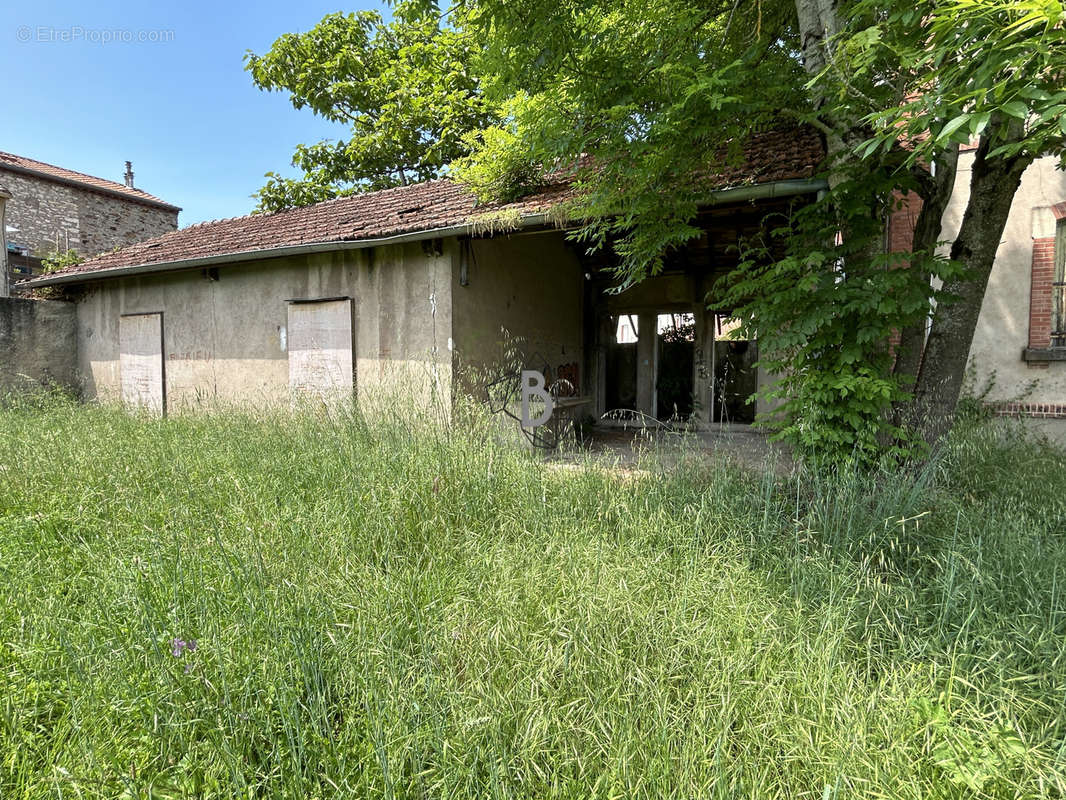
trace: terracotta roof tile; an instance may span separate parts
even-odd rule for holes
[[[370,239],[470,225],[480,216],[499,213],[529,215],[546,212],[574,195],[569,183],[558,183],[544,187],[536,193],[509,204],[478,206],[473,195],[460,184],[444,179],[334,199],[309,206],[268,214],[258,214],[200,223],[100,255],[68,269],[47,276],[94,273],[115,268],[186,261],[211,256],[263,251],[289,246]],[[808,128],[755,134],[744,149],[744,163],[723,168],[709,178],[709,190],[812,177],[824,156],[820,137]]]
[[[138,202],[154,205],[177,211],[181,209],[166,202],[155,196],[136,188],[132,188],[116,182],[78,172],[28,158],[0,151],[0,169],[9,168],[19,171],[30,172],[43,177],[63,182],[79,184],[87,188],[123,196]]]

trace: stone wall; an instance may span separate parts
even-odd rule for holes
[[[7,201],[10,197],[9,193],[4,186],[0,185],[0,298],[9,296],[10,292],[10,285],[8,268],[8,256],[5,232],[6,230],[6,205]]]
[[[76,311],[74,303],[45,300],[35,300],[5,297],[0,299],[0,395],[14,390],[58,384],[73,391],[78,391],[77,370]]]
[[[18,229],[8,235],[9,241],[21,246],[28,247],[33,255],[45,255],[56,250],[72,249],[87,257],[140,241],[177,229],[177,211],[12,171],[0,169],[0,182],[13,195],[7,206],[7,225]]]

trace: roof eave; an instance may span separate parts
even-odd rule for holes
[[[112,278],[178,271],[235,263],[313,253],[364,249],[379,246],[455,236],[475,235],[480,228],[474,221],[462,224],[392,235],[349,240],[335,240],[216,254],[196,258],[123,266],[83,272],[74,272],[34,278],[13,284],[12,289],[21,290],[68,284],[83,283]],[[779,181],[720,189],[710,193],[702,205],[719,205],[727,203],[779,198],[814,193],[828,188],[824,179],[812,178]],[[520,230],[550,224],[555,220],[550,212],[522,215],[512,230]]]
[[[85,272],[76,272],[33,278],[13,284],[12,288],[16,290],[37,288],[75,283],[85,283],[102,279],[195,269],[218,265],[325,252],[365,249],[378,246],[474,234],[476,227],[472,223],[400,234],[352,240],[333,240],[217,254],[196,258],[123,266]],[[523,216],[518,227],[523,228],[548,222],[547,213]]]
[[[19,174],[27,175],[88,191],[100,193],[109,196],[169,211],[180,212],[181,208],[157,199],[128,193],[115,189],[97,186],[81,181],[51,174],[46,172],[5,162],[0,162],[0,170],[5,170]]]

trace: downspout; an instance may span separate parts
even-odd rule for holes
[[[0,185],[0,275],[2,279],[0,283],[0,297],[10,297],[10,273],[8,261],[8,253],[6,239],[6,202],[11,198],[11,194]]]

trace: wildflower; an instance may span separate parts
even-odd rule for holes
[[[192,652],[196,650],[197,644],[195,639],[185,640],[177,637],[171,640],[171,652],[174,657],[181,657],[186,650]]]

